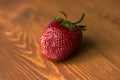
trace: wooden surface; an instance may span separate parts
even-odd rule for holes
[[[120,80],[120,0],[0,0],[0,80],[55,80]],[[62,15],[58,13],[60,10],[64,11],[68,14],[69,18],[69,20],[73,21],[77,21],[80,15],[84,12],[86,13],[86,16],[82,24],[86,24],[88,30],[84,32],[83,42],[82,42],[80,50],[78,50],[73,56],[68,59],[59,63],[53,63],[41,57],[41,52],[39,47],[39,43],[40,43],[39,37],[49,22],[53,20],[53,17],[57,15],[62,17]]]

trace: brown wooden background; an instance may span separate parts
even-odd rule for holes
[[[50,80],[83,80],[119,80],[120,78],[120,0],[0,0],[0,80],[45,80],[49,79]],[[80,15],[84,12],[86,13],[86,16],[82,24],[86,24],[88,30],[84,32],[84,36],[82,44],[80,50],[71,57],[68,59],[59,63],[53,63],[45,59],[40,55],[41,53],[39,46],[40,41],[39,38],[44,29],[47,25],[49,22],[53,20],[53,17],[57,15],[62,17],[62,15],[58,13],[60,10],[64,11],[68,14],[69,18],[69,20],[73,21],[77,21]]]

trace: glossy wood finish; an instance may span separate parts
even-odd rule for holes
[[[45,80],[49,79],[50,80],[119,80],[120,78],[120,0],[65,0],[0,0],[0,80]],[[66,60],[59,63],[53,63],[45,59],[41,56],[41,53],[39,45],[40,41],[39,38],[43,31],[43,30],[51,20],[53,20],[54,15],[62,16],[59,12],[60,10],[64,11],[68,14],[69,18],[69,20],[73,21],[77,21],[80,15],[84,12],[86,13],[86,17],[82,23],[87,25],[87,31],[83,32],[84,38],[83,36],[83,41],[79,50]]]

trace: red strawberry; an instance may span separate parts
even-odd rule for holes
[[[85,30],[85,26],[81,25],[76,25],[82,21],[85,15],[86,14],[83,14],[80,20],[74,23],[69,21],[67,21],[67,15],[63,12],[61,10],[62,15],[63,13],[66,19],[65,21],[63,18],[56,17],[56,20],[52,21],[46,28],[41,36],[40,40],[42,55],[46,58],[52,61],[57,62],[67,58],[69,56],[78,48],[81,42],[82,38],[82,30]]]

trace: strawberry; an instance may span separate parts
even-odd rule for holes
[[[82,31],[87,29],[85,27],[84,25],[78,25],[78,23],[80,23],[83,19],[85,15],[83,12],[83,14],[79,21],[75,22],[74,23],[67,20],[67,16],[66,13],[65,13],[61,11],[61,12],[65,17],[65,19],[59,17],[55,17],[57,18],[51,22],[45,29],[43,33],[40,38],[40,43],[42,55],[49,60],[54,61],[52,62],[57,62],[65,59],[71,55],[79,46],[82,40]]]

